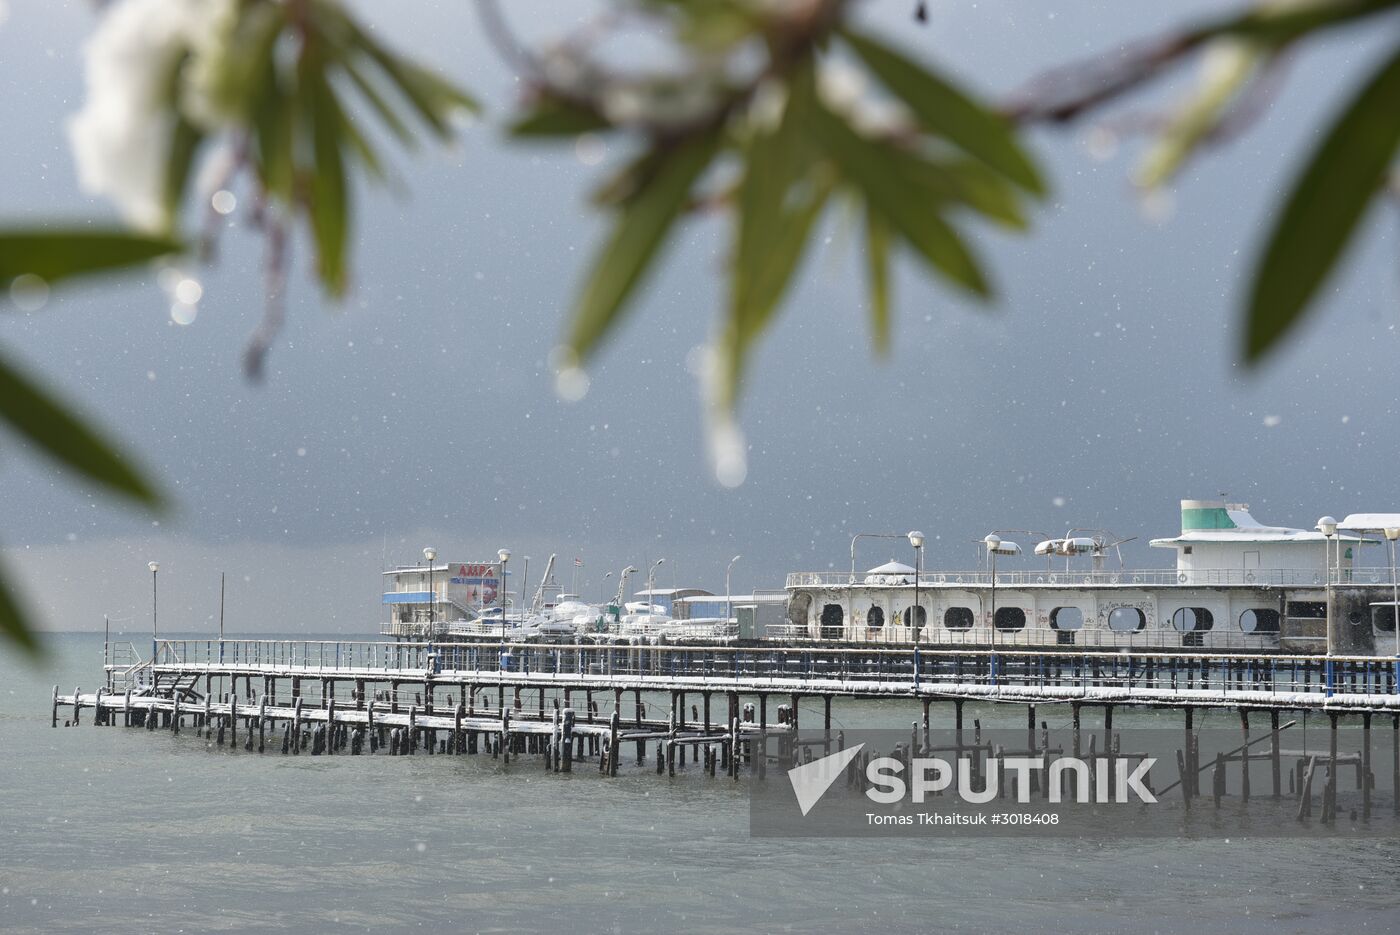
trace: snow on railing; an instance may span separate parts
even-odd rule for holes
[[[1083,571],[1040,569],[997,570],[996,581],[997,587],[1034,585],[1048,587],[1105,586],[1314,586],[1321,587],[1327,584],[1325,572],[1316,568],[1294,569],[1213,569],[1188,571],[1173,569],[1138,569]],[[791,572],[786,579],[787,589],[810,587],[865,588],[914,587],[914,574],[875,575],[861,572],[853,576],[847,571]],[[986,570],[941,572],[925,570],[919,576],[919,586],[932,589],[965,586],[990,587],[992,574]],[[1339,576],[1334,570],[1332,585],[1378,585],[1390,583],[1390,570],[1386,568],[1342,569]]]

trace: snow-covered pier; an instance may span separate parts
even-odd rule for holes
[[[1330,718],[1334,752],[1339,717],[1360,718],[1364,746],[1358,755],[1368,771],[1372,719],[1388,715],[1395,734],[1393,776],[1400,787],[1400,688],[1396,660],[1364,656],[902,648],[822,645],[686,646],[251,640],[160,640],[145,660],[128,644],[109,644],[104,684],[94,692],[53,693],[52,723],[79,723],[88,710],[96,723],[179,731],[187,726],[246,750],[319,753],[415,753],[542,754],[547,769],[567,771],[584,758],[615,775],[624,749],[633,744],[640,765],[654,743],[658,773],[684,766],[687,752],[712,775],[721,769],[737,778],[742,763],[790,762],[803,748],[832,745],[832,698],[907,698],[918,703],[926,743],[935,704],[950,704],[953,728],[961,739],[966,701],[1025,705],[1029,746],[1035,749],[1036,705],[1069,705],[1077,735],[1083,709],[1102,710],[1103,730],[1111,738],[1114,708],[1169,708],[1184,712],[1186,770],[1191,772],[1193,713],[1198,709],[1235,709],[1248,744],[1251,711],[1268,716],[1276,793],[1279,789],[1278,732],[1281,712],[1309,712]],[[819,729],[800,734],[806,712],[820,717]],[[778,756],[768,755],[770,737],[778,738]]]

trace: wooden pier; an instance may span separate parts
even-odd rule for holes
[[[1214,765],[1218,776],[1228,761],[1270,760],[1276,796],[1281,788],[1280,712],[1305,712],[1328,718],[1332,754],[1320,761],[1328,776],[1324,802],[1335,801],[1336,775],[1346,765],[1363,774],[1369,810],[1372,721],[1388,715],[1394,736],[1393,779],[1400,788],[1400,686],[1396,660],[1367,657],[864,647],[814,644],[742,647],[253,640],[162,640],[143,661],[129,645],[109,645],[104,683],[96,692],[53,693],[52,723],[78,724],[89,710],[94,723],[179,731],[189,728],[237,749],[320,755],[375,753],[414,754],[542,755],[547,770],[567,772],[583,761],[615,776],[624,750],[634,750],[636,762],[672,774],[690,758],[709,774],[738,777],[744,764],[761,774],[770,761],[782,765],[833,743],[832,698],[908,698],[920,706],[912,742],[927,747],[932,705],[948,702],[961,748],[964,704],[969,700],[1026,706],[1029,748],[1036,749],[1036,705],[1061,704],[1071,707],[1077,751],[1082,710],[1102,709],[1105,751],[1112,742],[1115,707],[1177,709],[1185,716],[1180,781],[1187,796],[1198,794],[1202,766],[1192,752],[1193,717],[1198,709],[1238,710],[1244,746]],[[1354,755],[1337,751],[1338,720],[1361,719],[1364,747]],[[1290,783],[1311,802],[1312,765],[1304,772],[1301,759]],[[820,703],[819,729],[806,731],[798,716]],[[1270,730],[1250,735],[1250,712],[1267,713]],[[1267,737],[1268,752],[1249,750]]]

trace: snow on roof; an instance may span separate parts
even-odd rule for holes
[[[865,574],[885,574],[889,575],[910,574],[914,574],[916,570],[912,567],[896,561],[892,560],[891,561],[877,567],[868,570]]]
[[[1400,528],[1400,513],[1358,513],[1349,515],[1337,524],[1339,528],[1362,532],[1382,532],[1388,528]]]

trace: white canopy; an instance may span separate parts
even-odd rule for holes
[[[896,561],[892,560],[890,562],[868,570],[866,574],[885,575],[900,575],[907,574],[911,575],[915,573],[915,568]]]
[[[1388,528],[1400,528],[1400,513],[1360,513],[1348,515],[1338,523],[1338,528],[1361,532],[1383,532]]]

